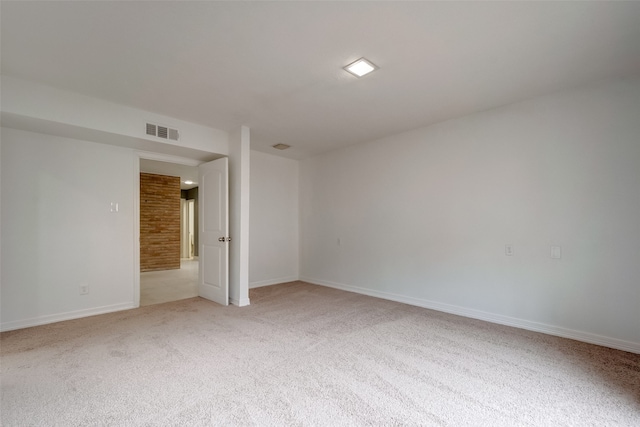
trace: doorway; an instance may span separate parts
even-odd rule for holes
[[[197,223],[198,219],[197,208],[197,189],[198,170],[197,166],[140,158],[140,173],[173,177],[180,180],[180,192],[175,194],[171,193],[165,197],[169,198],[167,205],[174,205],[174,198],[179,198],[179,204],[176,204],[179,214],[180,229],[175,256],[177,265],[179,261],[179,268],[161,269],[150,271],[141,271],[139,278],[139,305],[144,306],[174,301],[198,296],[199,262],[197,244]],[[140,200],[142,214],[144,200]],[[141,228],[144,228],[143,219],[141,214]]]

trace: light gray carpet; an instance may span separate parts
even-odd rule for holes
[[[323,287],[295,282],[252,290],[250,308],[224,307],[196,298],[1,334],[1,416],[3,426],[276,425],[574,426],[640,426],[640,355],[478,321]]]

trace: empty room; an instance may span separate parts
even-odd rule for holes
[[[640,426],[640,2],[509,2],[31,1],[0,1],[0,425],[7,426],[409,425],[415,426]],[[162,285],[162,296],[151,296],[149,277]]]

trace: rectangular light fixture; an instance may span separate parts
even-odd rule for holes
[[[363,57],[344,67],[346,71],[356,76],[357,77],[361,77],[370,73],[378,69],[378,67],[374,64]]]

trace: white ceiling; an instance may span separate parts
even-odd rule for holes
[[[292,158],[300,158],[341,147],[607,78],[640,74],[640,2],[200,2],[1,2],[1,31],[2,73],[229,131],[244,125],[251,126],[252,148]],[[364,55],[381,69],[359,80],[340,68]],[[279,142],[293,146],[282,152],[269,147]]]

